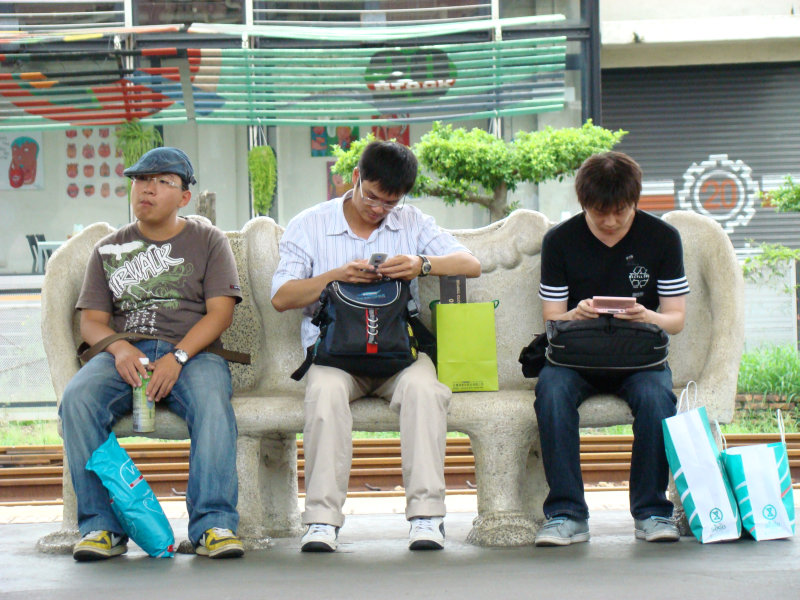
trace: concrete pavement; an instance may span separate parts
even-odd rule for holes
[[[474,516],[474,497],[448,497],[447,546],[443,552],[411,552],[407,550],[407,525],[402,515],[402,499],[349,502],[351,514],[340,533],[340,550],[332,555],[300,554],[298,539],[276,539],[268,550],[249,553],[241,560],[217,561],[181,554],[172,559],[150,559],[134,544],[125,556],[105,562],[78,564],[69,556],[42,555],[35,550],[36,539],[58,528],[58,523],[9,523],[0,525],[0,598],[48,599],[97,597],[130,598],[344,598],[472,598],[641,599],[723,598],[784,600],[800,598],[800,544],[796,539],[762,542],[745,539],[732,543],[703,545],[689,537],[676,544],[650,544],[634,539],[632,520],[626,509],[624,492],[600,492],[590,495],[592,541],[564,548],[479,549],[464,542]],[[186,518],[170,518],[178,540],[186,538]],[[170,515],[181,503],[166,503]]]

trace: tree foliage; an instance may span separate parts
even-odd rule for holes
[[[253,147],[248,154],[248,165],[253,193],[253,201],[254,211],[259,215],[267,215],[271,207],[277,180],[277,169],[275,153],[269,145]]]
[[[744,280],[756,283],[782,278],[791,262],[800,260],[800,250],[792,249],[780,243],[773,244],[763,243],[759,246],[760,254],[746,258],[742,265]],[[795,212],[800,211],[800,184],[795,183],[790,175],[786,175],[782,185],[776,189],[768,192],[761,192],[759,196],[764,206],[773,206],[777,212]],[[786,289],[786,293],[793,293],[798,286],[791,286]]]
[[[549,127],[535,132],[519,132],[511,142],[504,141],[481,129],[468,130],[437,122],[412,148],[422,167],[412,194],[440,197],[447,205],[476,203],[489,209],[491,221],[495,221],[505,216],[509,210],[508,192],[515,190],[520,183],[528,182],[536,184],[570,175],[592,154],[609,150],[615,146],[627,132],[620,130],[614,132],[594,125],[589,121],[579,128],[554,129]],[[334,153],[338,160],[332,170],[347,178],[357,164],[363,148],[374,138],[370,135],[353,143],[347,152],[336,146]]]
[[[786,175],[783,184],[775,190],[768,192],[761,192],[760,197],[767,203],[775,207],[778,212],[785,212],[800,211],[800,184],[795,183],[790,175]]]

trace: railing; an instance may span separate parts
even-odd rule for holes
[[[257,25],[314,25],[335,27],[345,25],[400,25],[477,20],[491,15],[492,2],[488,0],[365,0],[361,1],[343,0],[328,0],[321,2],[314,0],[291,0],[287,2],[257,1],[253,2],[253,23]]]
[[[114,2],[87,2],[83,0],[0,0],[0,30],[17,30],[31,33],[102,26],[141,26],[191,23],[327,26],[326,27],[425,24],[464,22],[484,19],[492,16],[492,0],[291,0],[280,2],[257,0],[231,0],[211,2],[195,2],[187,0],[129,0]]]
[[[99,26],[118,27],[129,25],[131,20],[126,20],[126,15],[130,10],[130,0],[126,2],[87,2],[83,0],[55,0],[21,1],[0,0],[0,30],[17,30],[31,33],[70,29],[94,28]]]

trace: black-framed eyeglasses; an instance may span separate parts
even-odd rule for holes
[[[376,198],[364,194],[362,186],[362,180],[359,176],[358,184],[361,197],[367,205],[373,208],[382,208],[385,212],[390,212],[398,208],[402,207],[406,198],[404,194],[401,198],[394,202],[386,202]]]

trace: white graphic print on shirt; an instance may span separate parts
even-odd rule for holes
[[[646,267],[644,266],[638,265],[629,273],[629,280],[633,289],[638,289],[646,286],[649,281],[650,275]]]
[[[184,259],[170,256],[172,246],[169,242],[159,246],[152,244],[147,247],[141,239],[123,244],[109,244],[98,248],[103,261],[103,266],[108,278],[108,285],[121,312],[127,313],[125,330],[151,334],[155,334],[156,312],[163,309],[177,309],[180,297],[179,291],[187,277],[193,272],[193,266],[189,263],[184,265]]]

